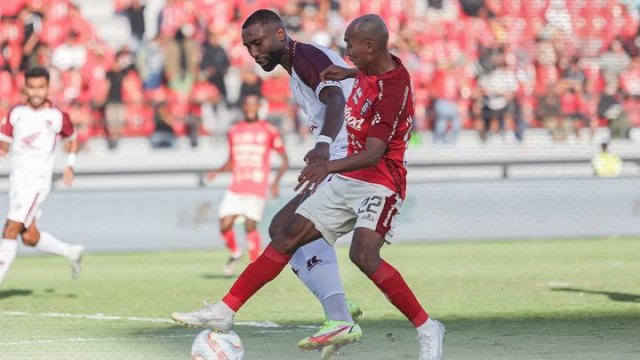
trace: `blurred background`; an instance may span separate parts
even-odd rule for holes
[[[288,75],[282,69],[266,74],[255,65],[241,43],[240,28],[244,19],[258,8],[271,8],[280,12],[293,39],[324,45],[344,55],[343,30],[352,19],[367,13],[379,13],[390,27],[390,45],[412,74],[417,109],[410,151],[409,195],[403,216],[400,240],[609,236],[640,234],[640,188],[638,184],[640,153],[640,0],[374,0],[370,1],[194,0],[13,0],[0,3],[0,116],[20,101],[24,70],[37,64],[51,69],[51,99],[70,114],[82,141],[75,192],[61,188],[46,205],[55,211],[43,219],[49,226],[76,229],[79,238],[89,225],[108,232],[122,226],[120,240],[135,247],[215,246],[217,204],[229,179],[224,177],[211,186],[202,181],[203,172],[227,160],[226,132],[239,117],[238,101],[243,93],[258,90],[264,95],[269,120],[283,132],[294,169],[285,177],[283,198],[270,203],[266,219],[288,198],[303,155],[313,144],[301,112],[291,97]],[[140,223],[139,234],[117,220],[127,206]],[[106,235],[89,248],[118,248]],[[148,245],[149,231],[167,241]],[[83,222],[66,220],[70,211]],[[0,170],[8,174],[8,163],[1,163]],[[6,188],[6,175],[0,185]]]

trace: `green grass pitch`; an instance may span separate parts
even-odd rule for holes
[[[640,239],[595,239],[591,240],[554,240],[396,244],[383,248],[384,257],[401,271],[427,310],[447,326],[445,359],[640,359]],[[199,330],[179,327],[168,321],[169,312],[199,309],[204,299],[214,301],[228,289],[233,281],[221,276],[221,266],[227,255],[221,251],[91,254],[86,257],[84,273],[79,281],[71,281],[65,260],[57,257],[18,257],[0,290],[0,359],[188,359],[192,339]],[[302,353],[294,345],[322,322],[321,307],[287,268],[276,281],[268,285],[243,308],[236,318],[236,329],[246,345],[245,359],[318,359],[318,352]],[[387,302],[382,294],[348,261],[346,248],[338,248],[347,295],[360,303],[365,313],[362,322],[364,340],[343,350],[338,359],[417,359],[416,335],[409,323]],[[274,322],[278,327],[257,327],[253,322],[261,323]]]

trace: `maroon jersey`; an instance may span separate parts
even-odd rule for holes
[[[347,101],[345,108],[345,118],[348,134],[348,156],[359,152],[365,149],[367,137],[375,137],[387,142],[387,150],[381,159],[375,166],[343,173],[344,176],[363,181],[382,185],[397,193],[401,198],[405,199],[406,187],[406,180],[405,153],[410,136],[414,106],[410,75],[399,59],[392,55],[398,66],[390,72],[378,75],[369,75],[362,71],[358,72],[353,89]]]

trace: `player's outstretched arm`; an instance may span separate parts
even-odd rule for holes
[[[319,76],[322,81],[326,81],[330,80],[339,81],[344,80],[348,78],[355,78],[357,74],[358,70],[357,68],[347,68],[339,66],[334,64],[328,67],[319,74]]]

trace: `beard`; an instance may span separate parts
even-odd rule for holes
[[[32,97],[28,99],[28,102],[32,107],[36,108],[40,107],[45,103],[46,99],[41,97]]]
[[[274,70],[280,62],[283,56],[284,52],[284,47],[283,49],[270,52],[268,58],[268,62],[264,65],[261,66],[263,70],[269,72]]]

